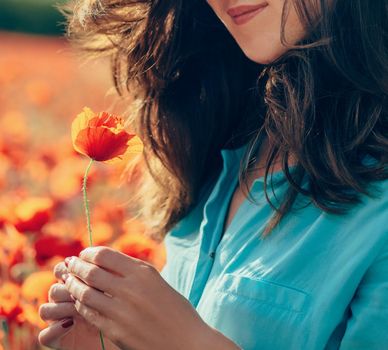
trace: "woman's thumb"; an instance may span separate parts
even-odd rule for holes
[[[42,330],[39,335],[39,342],[43,345],[55,349],[60,349],[60,344],[61,338],[65,335],[70,332],[74,324],[74,320],[72,318],[68,318],[54,323],[47,328]]]

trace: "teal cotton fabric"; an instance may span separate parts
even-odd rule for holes
[[[250,192],[260,205],[254,204],[245,199],[221,239],[220,238],[229,203],[238,180],[240,160],[245,149],[245,145],[235,150],[222,149],[223,168],[217,180],[203,190],[201,199],[193,210],[166,235],[167,262],[161,273],[167,282],[191,302],[205,322],[233,340],[241,349],[280,350],[358,349],[369,350],[388,349],[388,181],[378,182],[375,191],[377,198],[366,197],[345,216],[327,214],[312,204],[290,215],[266,238],[262,239],[260,235],[273,212],[263,193],[263,178],[255,179]],[[283,172],[276,172],[274,176],[276,197],[280,199],[286,185]],[[270,199],[276,200],[270,189]]]

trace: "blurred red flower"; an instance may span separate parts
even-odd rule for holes
[[[54,206],[53,200],[47,197],[31,197],[24,200],[16,206],[14,214],[15,216],[13,224],[14,224],[15,228],[21,232],[37,232],[50,220]]]
[[[20,317],[23,311],[23,310],[20,304],[20,299],[21,291],[19,286],[11,282],[5,282],[0,288],[0,316],[5,318],[8,323],[15,322],[20,323]]]
[[[64,257],[71,256],[77,256],[85,248],[82,244],[80,240],[66,239],[66,238],[48,235],[39,237],[34,243],[35,255],[35,259],[38,265],[46,265],[47,261],[56,256]]]

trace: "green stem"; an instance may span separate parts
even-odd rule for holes
[[[87,222],[87,227],[89,238],[89,242],[90,246],[93,246],[92,228],[91,227],[90,212],[89,205],[87,197],[87,190],[86,188],[89,171],[92,165],[94,160],[90,158],[90,161],[86,169],[83,180],[83,184],[82,188],[85,210]]]
[[[87,181],[89,172],[94,160],[90,158],[90,161],[86,169],[83,180],[82,193],[83,191],[83,199],[84,203],[87,222],[87,229],[89,237],[89,242],[90,246],[93,246],[93,240],[91,224],[89,204],[87,196]],[[104,338],[101,330],[100,329],[99,334],[101,345],[102,350],[105,350]]]
[[[3,344],[6,350],[7,349],[12,349],[10,348],[9,333],[9,329],[8,324],[6,320],[2,320],[1,323],[1,327],[3,331],[4,335],[4,340]]]
[[[102,331],[99,331],[99,335],[102,349],[105,350],[104,338],[103,335]]]

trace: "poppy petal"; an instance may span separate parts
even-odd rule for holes
[[[75,144],[82,152],[84,154],[97,161],[105,161],[123,155],[127,149],[127,143],[130,135],[123,131],[116,134],[107,128],[103,127],[96,128],[92,127],[79,131]]]
[[[76,117],[73,121],[71,127],[71,134],[73,145],[76,151],[80,153],[84,154],[82,150],[78,149],[78,148],[75,141],[76,141],[79,132],[87,128],[89,124],[90,120],[91,120],[95,117],[95,113],[89,108],[88,107],[84,107],[82,112],[77,115]]]

